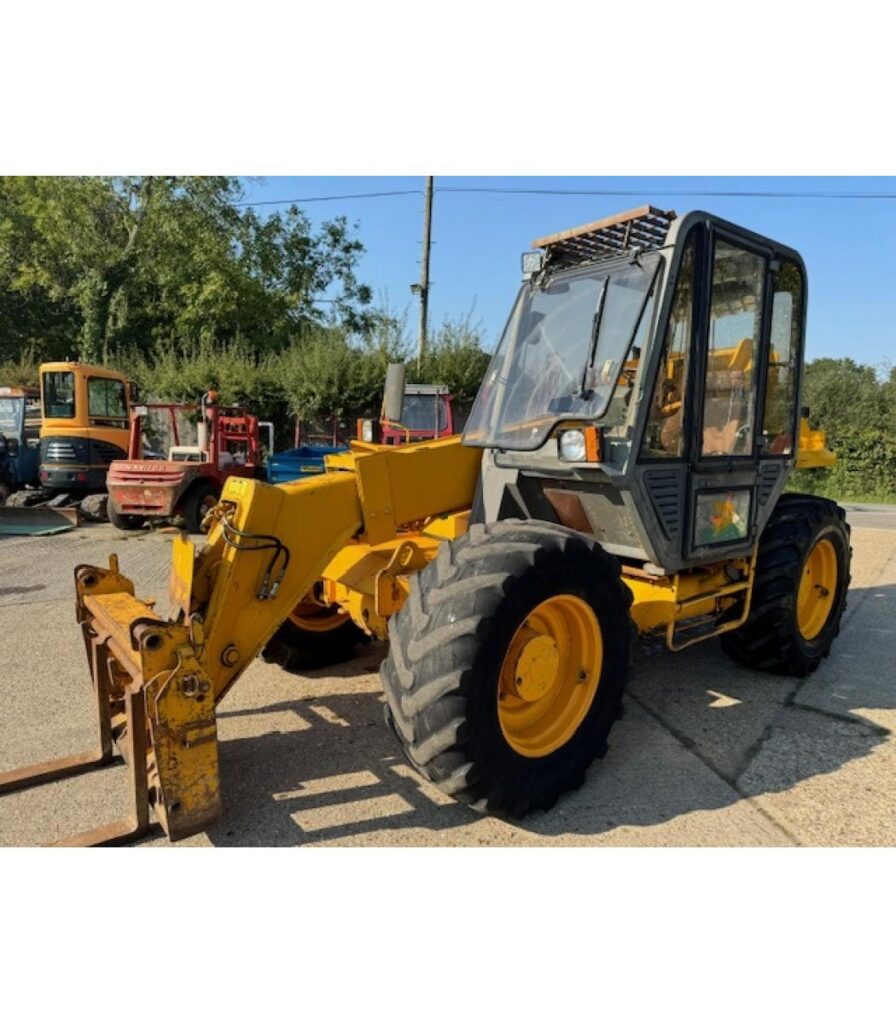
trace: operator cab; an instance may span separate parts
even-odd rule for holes
[[[799,424],[799,391],[805,326],[806,280],[802,258],[794,250],[701,211],[681,216],[646,207],[537,240],[524,259],[524,281],[466,427],[464,443],[486,448],[478,516],[491,520],[519,516],[555,521],[591,534],[608,550],[651,571],[666,572],[750,553],[794,464]]]

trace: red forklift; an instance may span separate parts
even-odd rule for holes
[[[181,516],[189,533],[203,533],[203,520],[215,504],[228,477],[237,476],[265,479],[265,467],[260,441],[260,427],[269,428],[269,448],[273,449],[273,424],[260,424],[257,417],[241,406],[219,406],[217,393],[211,390],[202,396],[199,405],[160,403],[149,403],[134,407],[131,418],[128,459],[112,461],[107,476],[109,521],[121,530],[138,530],[149,520],[164,520]],[[173,443],[168,447],[167,458],[147,458],[144,446],[144,422],[150,413],[167,415],[168,436]],[[183,419],[197,414],[196,444],[182,444]]]

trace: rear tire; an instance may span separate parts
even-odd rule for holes
[[[181,511],[187,531],[192,534],[207,532],[202,530],[202,523],[207,512],[217,503],[218,494],[213,485],[206,483],[199,483],[185,497]]]
[[[135,531],[141,529],[144,525],[145,521],[144,517],[124,514],[119,511],[110,497],[106,507],[106,514],[109,521],[116,528],[123,531]]]
[[[829,653],[833,641],[839,632],[850,580],[850,529],[843,509],[833,501],[815,496],[789,493],[781,496],[760,539],[750,614],[744,626],[721,637],[723,647],[734,660],[749,667],[784,675],[805,676],[813,672]],[[816,565],[829,565],[826,577],[820,579]]]
[[[287,671],[300,673],[307,670],[322,668],[351,660],[355,655],[355,646],[370,642],[370,637],[337,609],[332,610],[327,614],[328,609],[323,609],[317,620],[318,628],[302,628],[300,617],[293,617],[285,621],[261,652],[262,660],[276,664]],[[339,621],[328,628],[338,617]]]
[[[590,539],[566,528],[536,521],[505,521],[487,525],[476,524],[458,541],[442,543],[437,558],[414,578],[408,600],[390,622],[390,651],[380,670],[388,706],[387,719],[410,763],[446,793],[478,809],[521,817],[532,809],[550,809],[561,794],[580,787],[590,764],[607,751],[607,736],[620,713],[635,631],[629,612],[632,594],[622,581],[618,561]],[[583,644],[577,638],[588,635],[589,621],[597,643]],[[555,616],[559,628],[551,632],[544,624]],[[576,694],[576,685],[584,687],[584,697]]]

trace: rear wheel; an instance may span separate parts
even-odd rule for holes
[[[422,774],[457,799],[481,809],[521,817],[532,809],[549,809],[561,794],[582,785],[587,767],[606,752],[608,731],[619,716],[635,630],[630,617],[631,592],[622,582],[618,562],[593,541],[563,527],[532,521],[507,521],[473,528],[456,542],[444,542],[435,561],[415,577],[409,599],[390,622],[390,649],[381,671],[391,725],[408,759]]]
[[[184,500],[181,512],[187,531],[194,534],[208,532],[202,528],[203,520],[208,512],[217,504],[218,494],[214,486],[208,483],[199,483],[187,495]]]
[[[110,523],[118,529],[125,531],[132,531],[141,529],[144,526],[145,520],[142,516],[124,514],[120,512],[111,497],[106,504],[106,514]]]
[[[783,494],[760,539],[750,615],[743,627],[722,636],[723,647],[734,659],[750,667],[783,674],[804,676],[814,671],[828,653],[839,630],[850,580],[850,536],[843,509],[831,500],[808,495]]]
[[[369,642],[369,636],[356,626],[349,615],[334,606],[323,605],[313,600],[305,600],[298,605],[261,652],[262,660],[277,664],[288,671],[300,672],[304,670],[325,667],[350,660],[354,655],[357,644]]]

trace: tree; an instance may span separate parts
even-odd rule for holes
[[[356,281],[356,266],[363,249],[343,217],[324,223],[316,233],[297,206],[264,220],[238,205],[243,193],[237,179],[225,177],[21,177],[0,180],[0,287],[11,299],[1,318],[8,354],[27,342],[37,343],[43,356],[60,356],[76,352],[83,360],[109,360],[119,348],[143,348],[160,339],[186,350],[199,343],[245,341],[255,350],[271,350],[286,346],[296,332],[323,322],[344,322],[357,329],[366,329],[370,289]],[[324,291],[332,301],[321,306]]]
[[[492,356],[482,349],[481,328],[472,322],[472,314],[456,319],[446,318],[428,344],[419,372],[415,362],[408,365],[408,379],[420,383],[444,384],[461,407],[471,404],[478,391]]]

